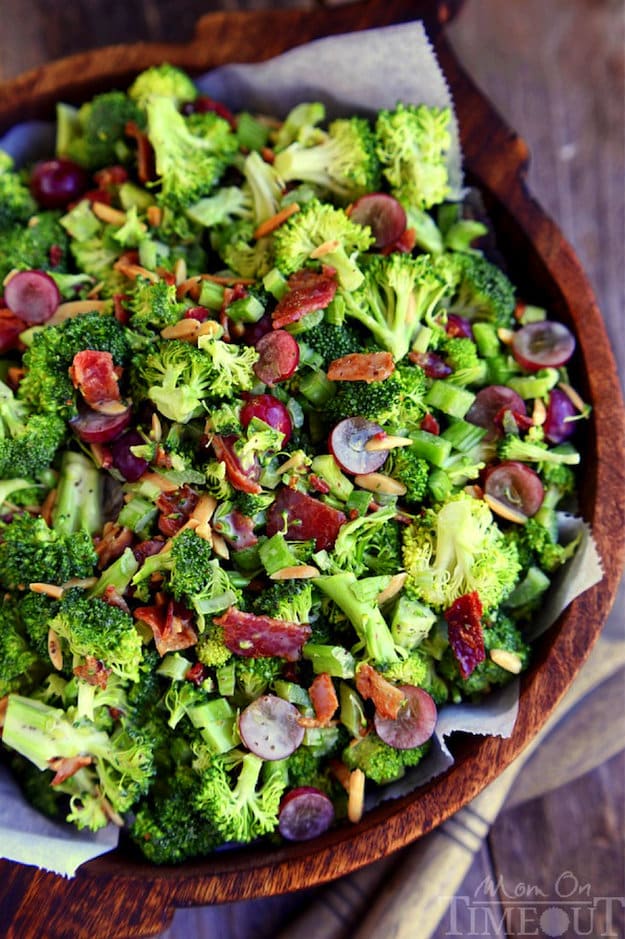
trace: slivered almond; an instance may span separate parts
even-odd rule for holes
[[[127,220],[126,213],[120,210],[116,209],[105,203],[94,201],[91,207],[92,211],[100,220],[112,225],[121,226],[125,224]]]
[[[507,520],[520,524],[525,524],[527,521],[527,516],[507,505],[503,502],[492,496],[486,493],[483,498],[484,500],[494,513]]]
[[[499,649],[491,649],[489,653],[491,659],[496,665],[513,674],[519,674],[522,669],[522,662],[518,654],[512,651]]]
[[[381,473],[374,472],[369,474],[357,475],[354,477],[354,481],[357,486],[368,491],[393,495],[401,496],[405,494],[407,490],[404,484],[392,478]]]
[[[158,205],[152,205],[147,208],[146,214],[148,223],[151,227],[159,227],[161,224],[163,216],[163,211]]]
[[[180,256],[176,261],[173,270],[176,286],[184,282],[187,278],[187,267],[185,259]]]
[[[40,594],[45,595],[58,600],[62,598],[63,594],[63,588],[57,585],[50,584],[39,582],[34,582],[29,584],[30,591]]]
[[[108,415],[116,415],[124,413],[128,410],[128,406],[121,401],[117,400],[105,400],[91,403],[90,406],[94,411]]]
[[[365,775],[361,769],[355,769],[350,773],[349,784],[347,813],[349,821],[353,823],[357,823],[362,819],[364,808]]]
[[[540,426],[544,424],[546,419],[547,414],[545,404],[541,399],[537,398],[534,402],[532,413],[532,422],[534,426]]]
[[[388,586],[379,593],[377,597],[377,604],[381,605],[396,595],[403,587],[407,578],[407,572],[401,572],[392,576]]]
[[[47,645],[49,657],[52,664],[57,670],[61,670],[63,666],[63,656],[59,637],[53,629],[49,629],[48,636]]]
[[[79,587],[83,589],[90,589],[97,583],[98,577],[87,577],[85,578],[72,578],[63,584],[63,590],[75,587]]]
[[[211,494],[205,494],[200,497],[190,517],[196,519],[201,524],[209,522],[217,506],[217,500]]]
[[[310,252],[309,257],[312,259],[317,259],[337,250],[340,246],[340,241],[336,239],[332,239],[322,243]]]
[[[121,829],[125,824],[123,818],[115,811],[110,803],[106,798],[102,798],[99,803],[105,816],[115,825]]]
[[[57,493],[57,489],[51,489],[46,496],[42,504],[40,512],[41,516],[50,528],[52,524],[52,514],[55,503],[56,503]]]
[[[253,233],[253,237],[257,240],[270,234],[283,224],[288,218],[300,211],[300,207],[298,203],[294,202],[286,206],[274,215],[259,224]]]
[[[86,300],[68,301],[59,305],[55,311],[52,317],[48,320],[46,325],[57,325],[67,320],[86,313],[93,312],[104,312],[111,307],[110,301],[98,300]]]
[[[3,281],[3,286],[7,286],[7,285],[11,280],[18,272],[18,269],[13,269],[8,272]]]
[[[183,318],[176,323],[166,327],[161,330],[161,336],[165,339],[176,339],[188,341],[196,341],[200,325],[200,321],[193,318]]]
[[[411,446],[413,442],[411,438],[391,435],[384,435],[378,436],[376,435],[368,440],[365,444],[364,449],[368,451],[383,451],[402,447]]]
[[[302,453],[298,451],[285,461],[277,470],[278,475],[293,471],[302,471],[306,468],[306,463]]]
[[[213,338],[219,338],[223,332],[222,326],[216,320],[206,320],[200,323],[197,333],[198,338],[202,336],[209,336]]]
[[[159,474],[151,472],[152,473],[145,473],[141,478],[141,482],[155,485],[163,492],[174,492],[179,488],[177,484]]]
[[[566,395],[577,410],[583,414],[588,410],[588,405],[583,400],[577,391],[569,384],[565,382],[558,382],[558,388]]]
[[[228,560],[230,556],[228,547],[222,536],[213,530],[212,535],[212,544],[215,554],[225,560]]]
[[[501,342],[505,345],[509,345],[512,343],[514,336],[514,332],[511,330],[503,327],[497,328],[497,335]]]
[[[298,565],[286,567],[279,570],[270,575],[268,578],[275,581],[297,579],[308,579],[320,576],[320,572],[315,566],[303,564],[304,565]]]
[[[129,279],[135,280],[140,277],[145,278],[155,283],[160,280],[159,275],[138,264],[132,263],[122,257],[112,265],[114,269]]]
[[[213,546],[213,532],[208,522],[200,522],[195,529],[195,533],[204,540],[208,542]]]
[[[162,427],[160,419],[155,411],[151,419],[151,423],[150,438],[156,442],[160,442],[162,435]]]

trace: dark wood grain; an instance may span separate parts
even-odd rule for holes
[[[320,850],[309,855],[305,850],[279,851],[254,866],[254,854],[245,853],[228,862],[190,867],[183,878],[170,872],[134,871],[115,855],[87,866],[72,883],[5,863],[0,864],[3,877],[2,923],[12,922],[7,935],[22,937],[43,935],[36,914],[44,896],[58,900],[46,907],[45,936],[149,935],[163,928],[174,905],[199,904],[262,893],[271,877],[272,889],[289,890],[303,883],[320,882],[372,860],[433,826],[441,817],[441,802],[450,813],[469,798],[503,762],[508,761],[539,727],[581,661],[598,625],[605,619],[616,588],[622,563],[622,498],[599,504],[598,493],[622,492],[623,443],[616,371],[594,297],[574,255],[525,191],[526,147],[488,109],[447,53],[443,53],[457,97],[470,165],[491,194],[493,214],[508,253],[522,259],[518,272],[535,280],[537,296],[551,302],[557,311],[572,318],[581,334],[582,364],[585,370],[599,357],[604,366],[600,374],[588,375],[587,391],[595,407],[600,432],[602,420],[614,422],[614,433],[588,439],[589,447],[598,446],[599,460],[585,478],[586,507],[598,530],[605,532],[608,563],[605,585],[580,600],[541,649],[537,671],[526,681],[522,708],[523,732],[508,743],[486,741],[477,754],[470,744],[462,753],[453,781],[426,789],[417,806],[404,799],[390,819],[375,813],[363,824],[360,844],[347,844],[333,835]],[[45,110],[57,96],[59,85],[45,86],[51,72],[37,70],[0,93],[0,117],[9,122],[24,114],[24,96]],[[276,10],[255,21],[273,29],[261,53],[269,55],[288,44],[324,32],[324,16],[318,11],[284,10],[288,27],[276,30]],[[220,43],[209,63],[204,58],[206,46],[180,62],[198,68],[233,57],[253,57],[258,44],[246,35],[236,40],[222,16],[206,28]],[[65,88],[80,74],[81,90],[98,86],[108,73],[95,56],[80,56],[56,70],[55,81]],[[111,68],[116,79],[173,50],[169,44],[156,49],[113,50]],[[167,4],[146,3],[140,6],[144,19],[136,38],[184,38],[174,29],[153,28],[157,11],[169,9]],[[104,4],[72,4],[73,16],[102,18],[107,27],[93,31],[99,42],[111,27]],[[415,13],[418,5],[393,2],[377,13],[385,23]],[[31,62],[8,59],[13,73],[46,60],[46,46],[31,42]],[[56,29],[65,15],[57,3],[45,5],[44,15]],[[333,28],[343,31],[354,12],[334,11]],[[476,3],[497,19],[497,3]],[[23,4],[9,3],[9,12],[23,14]],[[355,17],[353,26],[370,25],[370,19]],[[242,27],[245,21],[236,15],[229,23]],[[491,134],[484,133],[486,115]],[[604,286],[612,276],[605,271]]]

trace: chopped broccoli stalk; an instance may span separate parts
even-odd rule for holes
[[[315,643],[309,643],[304,644],[302,651],[303,658],[310,661],[313,669],[316,674],[326,673],[334,677],[346,679],[355,677],[355,660],[349,651],[340,646]]]
[[[538,567],[532,565],[528,569],[523,578],[506,599],[505,604],[506,608],[513,610],[532,607],[542,598],[546,590],[550,587],[551,583],[550,578]]]
[[[399,656],[389,628],[379,608],[375,604],[362,599],[358,580],[351,570],[335,574],[314,578],[314,585],[333,601],[350,621],[366,651],[366,655],[375,663],[384,663],[396,661]]]
[[[426,404],[441,411],[446,415],[460,419],[464,418],[475,398],[475,394],[463,388],[435,378],[425,399]]]
[[[354,488],[353,484],[349,478],[342,473],[334,457],[330,454],[322,454],[315,457],[311,464],[311,469],[313,473],[321,478],[329,487],[331,495],[343,502],[347,501]]]
[[[531,375],[513,375],[508,378],[507,385],[525,400],[531,400],[537,398],[547,398],[549,393],[556,385],[560,378],[558,370],[554,368],[545,368]]]

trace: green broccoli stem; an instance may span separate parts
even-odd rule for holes
[[[355,661],[350,652],[341,646],[315,643],[306,643],[302,650],[303,658],[311,662],[313,670],[316,674],[326,673],[333,677],[346,679],[355,677]]]
[[[103,524],[101,498],[101,480],[99,471],[91,459],[80,453],[67,451],[64,456],[60,471],[55,504],[52,513],[52,527],[59,535],[68,535],[81,530],[85,530],[91,535],[101,530]]]
[[[367,655],[372,661],[382,664],[397,661],[399,657],[389,628],[378,607],[359,598],[358,591],[358,580],[352,572],[343,572],[336,574],[314,578],[314,584],[338,606],[351,622],[360,640],[364,643]]]
[[[91,590],[89,595],[93,597],[102,597],[108,588],[112,587],[120,596],[124,594],[139,567],[139,563],[136,559],[133,552],[130,548],[126,548],[120,557],[104,570],[97,582]]]

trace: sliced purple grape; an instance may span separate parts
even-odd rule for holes
[[[525,416],[527,412],[525,402],[516,392],[506,386],[498,385],[490,385],[478,391],[474,400],[466,415],[467,421],[487,430],[486,440],[491,440],[501,435],[499,419],[504,411],[509,411],[517,415]]]
[[[29,270],[16,273],[5,286],[4,296],[7,307],[18,317],[29,325],[37,325],[46,322],[55,312],[61,301],[61,296],[58,288],[52,277],[43,271],[37,270]]]
[[[566,364],[572,356],[575,349],[575,339],[570,331],[563,323],[546,320],[527,324],[514,334],[511,347],[512,354],[517,362],[529,371],[535,371],[549,367],[557,368]]]
[[[370,227],[374,240],[374,248],[381,249],[392,246],[402,235],[406,229],[407,221],[406,213],[402,205],[393,196],[383,193],[369,193],[358,199],[353,205],[350,211],[350,219],[360,225]]]
[[[453,338],[466,338],[473,339],[473,332],[471,323],[467,318],[457,314],[449,313],[446,320],[445,329],[446,334]]]
[[[278,329],[264,335],[256,343],[255,347],[260,356],[254,367],[254,372],[261,381],[268,385],[272,385],[286,380],[292,376],[296,369],[299,362],[300,352],[298,343],[292,335],[284,330]]]
[[[526,518],[533,517],[541,506],[544,498],[544,489],[541,479],[533,469],[520,461],[504,461],[489,471],[484,484],[484,492],[486,497],[496,503],[488,502],[495,512],[498,505]]]
[[[246,428],[254,417],[260,420],[284,434],[284,439],[283,443],[287,443],[292,433],[292,423],[286,406],[274,396],[269,394],[261,394],[248,397],[241,409],[240,418],[242,426]]]
[[[313,787],[304,786],[294,789],[285,795],[280,806],[278,831],[286,839],[292,841],[303,841],[310,840],[319,836],[329,829],[335,818],[333,803],[325,793]]]
[[[434,701],[430,695],[422,688],[410,685],[399,686],[406,696],[406,702],[402,706],[396,719],[382,718],[376,711],[374,715],[374,726],[379,737],[390,746],[400,750],[417,747],[429,740],[434,731],[437,718],[437,709]]]
[[[73,161],[66,159],[54,159],[37,163],[33,169],[30,180],[30,191],[37,202],[43,209],[62,209],[78,199],[89,187],[90,182],[89,177],[85,170]]]
[[[389,450],[365,450],[366,443],[379,435],[384,435],[383,429],[379,424],[361,417],[345,418],[335,426],[330,435],[329,442],[329,448],[338,463],[344,471],[354,475],[362,475],[374,472],[380,469],[388,456]]]
[[[543,428],[546,439],[555,446],[571,437],[575,430],[577,424],[573,419],[578,413],[573,403],[567,394],[558,388],[554,388],[550,391],[545,422]]]
[[[131,448],[144,444],[145,440],[137,430],[132,429],[125,432],[114,440],[110,447],[114,466],[128,482],[135,482],[143,475],[149,465],[147,460],[133,454]]]
[[[264,760],[279,760],[287,757],[301,745],[305,732],[299,721],[300,713],[294,705],[287,701],[274,695],[266,694],[249,704],[241,713],[239,719],[239,732],[243,743],[252,752]]]
[[[106,443],[116,439],[127,427],[131,418],[131,408],[129,407],[117,414],[107,414],[85,407],[80,409],[78,415],[70,420],[70,426],[79,438],[87,443]]]

